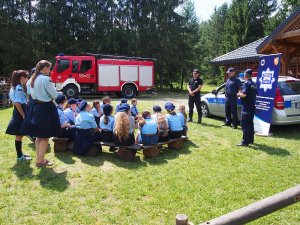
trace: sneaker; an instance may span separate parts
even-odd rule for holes
[[[193,122],[193,119],[189,118],[188,117],[187,122]]]
[[[20,157],[17,157],[17,161],[28,161],[33,159],[31,157],[27,155],[24,155]]]

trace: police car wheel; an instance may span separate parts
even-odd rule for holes
[[[208,106],[205,102],[203,102],[201,103],[202,117],[209,117],[210,116],[210,112]]]
[[[132,85],[125,85],[122,90],[122,96],[125,98],[132,98],[136,96],[136,90],[134,86]]]
[[[64,94],[69,98],[76,98],[78,94],[78,88],[74,85],[67,85],[63,90]]]

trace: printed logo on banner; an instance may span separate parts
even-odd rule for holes
[[[264,90],[265,93],[269,88],[271,90],[272,89],[272,85],[275,81],[274,74],[274,70],[270,70],[268,67],[266,71],[262,71],[262,74],[260,80],[259,78],[260,83],[260,87],[259,88]]]

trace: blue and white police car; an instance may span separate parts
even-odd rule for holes
[[[275,99],[274,100],[274,106],[272,114],[272,125],[279,125],[300,124],[300,80],[292,77],[286,76],[279,76]],[[225,83],[224,83],[210,93],[206,94],[201,97],[202,106],[202,113],[203,117],[208,117],[212,115],[226,118],[225,117]],[[241,101],[242,100],[238,99],[238,115],[240,120],[241,105]],[[256,76],[251,79],[256,83]],[[241,80],[243,85],[244,81]]]

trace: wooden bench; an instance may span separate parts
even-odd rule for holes
[[[86,156],[93,157],[94,157],[102,153],[102,149],[101,142],[93,142],[92,146],[90,147],[89,151],[86,155]]]
[[[65,152],[69,150],[73,149],[73,144],[74,144],[72,140],[71,142],[66,138],[53,137],[52,140],[54,143],[54,150],[55,154],[57,152]]]
[[[118,148],[118,157],[123,161],[134,161],[137,150],[139,150],[143,148],[143,145],[138,144],[134,144],[129,146],[117,146],[112,142],[93,142],[102,145],[100,146],[105,146]]]

